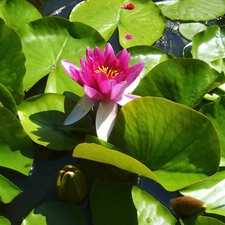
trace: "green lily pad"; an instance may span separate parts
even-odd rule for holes
[[[170,191],[181,189],[187,186],[205,179],[217,172],[219,165],[221,156],[220,141],[216,130],[211,121],[198,112],[184,106],[165,99],[153,97],[144,97],[132,101],[128,103],[123,107],[118,115],[116,123],[109,140],[115,146],[106,145],[99,142],[98,144],[90,143],[83,143],[78,145],[74,150],[73,156],[113,165],[125,170],[142,175],[154,180],[159,183],[166,189]]]
[[[11,223],[9,222],[10,221],[5,218],[6,217],[0,216],[0,217],[0,224],[3,225],[11,225]]]
[[[118,27],[119,35],[119,41],[122,47],[126,48],[138,45],[151,45],[157,41],[163,34],[165,27],[165,22],[164,18],[161,13],[160,9],[156,6],[154,2],[150,1],[145,1],[133,0],[132,2],[135,8],[131,10],[121,8],[126,3],[122,0],[104,1],[106,0],[91,0],[87,1],[84,1],[75,6],[70,15],[70,21],[74,21],[84,23],[98,31],[102,35],[107,42]],[[132,35],[133,39],[126,39],[126,34]]]
[[[20,39],[17,33],[11,28],[7,25],[5,23],[1,18],[0,21],[0,50],[1,48],[0,55],[0,83],[6,87],[12,95],[14,98],[17,104],[19,104],[22,100],[24,96],[22,84],[22,81],[25,74],[25,58],[23,53],[22,52],[22,47]]]
[[[178,223],[177,219],[173,216],[171,212],[167,209],[157,200],[153,196],[138,188],[129,184],[116,183],[108,182],[95,182],[91,192],[91,209],[93,221],[93,225],[116,225],[143,225],[147,224],[168,225],[174,225]]]
[[[42,19],[31,22],[18,31],[21,38],[26,59],[26,74],[24,78],[24,90],[31,88],[34,84],[47,74],[49,74],[45,92],[64,94],[70,92],[74,93],[78,96],[83,96],[83,88],[70,78],[63,69],[61,65],[61,60],[64,59],[68,60],[80,67],[79,58],[85,56],[86,47],[94,48],[96,45],[101,46],[105,45],[105,42],[101,36],[94,30],[87,26],[80,23],[72,23],[65,19],[54,17],[47,17]]]
[[[220,16],[224,15],[225,11],[225,1],[223,0],[211,0],[206,4],[205,0],[198,0],[196,3],[196,0],[168,0],[166,1],[162,1],[164,2],[158,4],[161,9],[163,14],[167,17],[173,20],[195,21],[207,21],[215,19],[219,17]]]
[[[196,182],[203,180],[217,172],[221,157],[221,148],[218,134],[214,126],[210,120],[198,112],[184,106],[162,98],[152,97],[145,97],[136,99],[126,104],[119,113],[114,128],[108,141],[120,149],[125,153],[145,164],[148,168],[152,170],[167,190],[176,190]]]
[[[156,66],[143,78],[138,86],[133,93],[142,96],[154,96],[163,97],[185,105],[190,107],[194,107],[201,101],[204,96],[210,89],[213,84],[218,80],[220,80],[221,74],[212,68],[206,63],[203,61],[195,59],[171,59],[161,63]],[[220,84],[218,82],[217,86]]]
[[[25,132],[20,122],[9,110],[5,108],[0,106],[0,118],[1,122],[0,131],[0,166],[12,169],[17,171],[25,175],[29,175],[30,169],[33,163],[33,144],[29,137]]]
[[[146,64],[144,68],[141,72],[139,76],[142,78],[154,67],[161,62],[168,60],[171,56],[161,50],[151,46],[136,46],[128,49],[127,49],[130,54],[130,64],[133,65],[139,62],[144,61],[146,62]]]
[[[187,39],[192,40],[193,36],[198,33],[206,29],[207,27],[207,26],[201,23],[181,23],[179,26],[179,32]]]
[[[220,27],[216,25],[207,28],[206,30],[199,33],[194,36],[192,42],[192,49],[191,51],[194,58],[197,58],[203,60],[207,62],[210,62],[224,58],[225,58],[225,50],[224,52],[225,46],[225,40],[224,42],[225,36],[225,26]],[[210,53],[210,54],[207,53],[211,52]]]
[[[21,190],[10,181],[6,178],[0,174],[0,201],[2,201],[4,203],[8,203],[12,201],[15,197],[21,193]],[[1,219],[0,217],[0,221],[1,223]],[[5,220],[4,223],[6,223],[7,224]]]
[[[182,221],[184,225],[224,225],[225,223],[222,222],[218,220],[211,217],[203,216],[199,216],[197,217],[192,217],[184,219]]]
[[[206,104],[199,110],[208,117],[214,124],[219,134],[221,142],[222,148],[222,154],[220,166],[225,166],[225,116],[224,118],[225,112],[225,96],[220,96],[215,102]]]
[[[206,181],[203,182],[192,186],[186,189],[180,191],[183,195],[190,196],[201,200],[205,203],[207,207],[206,212],[209,213],[218,214],[224,216],[225,214],[225,206],[224,201],[225,195],[224,191],[225,179],[225,168],[222,167],[218,173],[211,178]]]
[[[9,0],[11,1],[5,0],[1,0],[0,3],[0,17],[4,19],[6,22],[8,24],[13,28],[17,29],[21,27],[25,24],[37,19],[41,18],[42,16],[35,7],[28,2],[24,0]]]
[[[32,140],[40,145],[45,146],[51,149],[56,150],[70,150],[83,140],[81,138],[71,133],[72,131],[80,133],[85,133],[90,131],[91,127],[91,123],[86,117],[78,122],[74,124],[68,126],[63,124],[65,120],[68,115],[72,110],[76,103],[71,99],[59,94],[49,93],[31,97],[18,106],[18,113],[22,124],[25,130]]]
[[[6,87],[0,83],[0,101],[2,105],[8,109],[15,115],[17,115],[17,108],[16,103],[13,97]]]
[[[86,223],[78,207],[74,204],[68,204],[57,202],[45,202],[33,209],[23,221],[21,225],[63,225],[61,224],[70,225],[86,225]]]

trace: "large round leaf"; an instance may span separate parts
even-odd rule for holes
[[[22,100],[24,95],[23,92],[22,81],[25,74],[25,58],[23,53],[22,52],[22,48],[20,39],[16,32],[11,28],[5,24],[5,23],[1,18],[0,21],[0,50],[1,48],[0,55],[0,83],[4,85],[10,92],[14,98],[17,104],[19,104]]]
[[[8,203],[12,201],[15,197],[21,193],[21,190],[6,178],[4,176],[0,175],[0,201],[5,202],[3,203]],[[1,223],[1,219],[0,221]]]
[[[200,111],[208,117],[214,124],[219,134],[221,142],[222,148],[222,156],[220,165],[223,166],[225,166],[225,115],[225,96],[220,96],[215,102],[207,104],[200,109]]]
[[[137,45],[151,45],[159,39],[163,34],[165,26],[165,22],[160,10],[152,1],[145,1],[133,0],[132,2],[135,8],[131,10],[123,9],[124,1],[122,0],[104,1],[106,0],[92,0],[88,1],[85,1],[75,6],[70,16],[70,21],[74,21],[81,22],[90,26],[97,30],[105,39],[107,42],[118,27],[119,33],[119,41],[122,46],[126,48]],[[134,37],[131,39],[126,39],[126,34],[130,34]]]
[[[84,132],[84,133],[90,131],[90,122],[86,117],[82,120],[77,123],[68,126],[63,124],[65,120],[68,115],[72,110],[76,103],[72,100],[62,95],[57,94],[53,94],[48,93],[32,97],[23,102],[18,108],[18,113],[22,124],[25,130],[30,137],[33,141],[39,144],[55,150],[69,150],[73,149],[76,145],[82,141],[82,139],[72,134],[71,131]]]
[[[163,97],[185,105],[192,107],[196,106],[202,99],[207,92],[208,92],[215,81],[220,78],[220,73],[213,69],[206,63],[203,61],[195,59],[170,59],[159,64],[152,69],[142,80],[133,93],[142,96],[154,96]]]
[[[187,196],[191,196],[198,199],[202,200],[206,204],[207,208],[206,207],[206,212],[215,214],[219,214],[223,216],[225,215],[225,207],[224,203],[225,195],[224,189],[225,183],[225,169],[222,167],[218,173],[210,179],[201,183],[192,186],[188,188],[181,191],[182,194]]]
[[[167,17],[173,20],[180,20],[191,21],[189,20],[198,21],[206,21],[218,18],[218,17],[223,15],[225,12],[225,0],[213,0],[207,1],[207,5],[205,1],[206,0],[168,0],[161,3],[159,3],[159,5],[163,14]]]
[[[1,123],[0,130],[0,166],[1,166],[15,170],[28,176],[33,163],[33,144],[29,137],[25,132],[21,124],[18,120],[9,110],[5,108],[0,106],[0,119]]]
[[[62,68],[61,63],[61,59],[66,59],[74,63],[78,66],[80,66],[79,60],[80,56],[85,56],[86,47],[94,48],[97,45],[103,46],[105,43],[102,37],[94,30],[87,26],[80,23],[72,23],[65,19],[54,17],[47,17],[42,19],[34,21],[24,27],[18,31],[22,41],[23,46],[23,50],[26,56],[26,74],[24,78],[24,90],[28,89],[34,85],[39,80],[46,75],[49,74],[46,90],[46,92],[52,92],[61,94],[67,92],[72,92],[79,96],[83,95],[83,88],[79,86],[76,82],[71,82],[71,79]]]
[[[199,33],[194,36],[192,42],[192,48],[191,52],[194,58],[197,58],[203,60],[207,62],[210,62],[224,58],[225,58],[225,54],[224,50],[225,46],[225,26],[220,27],[216,25],[207,28],[206,30]],[[210,53],[210,54],[207,53],[211,52]]]
[[[86,225],[86,223],[78,207],[74,204],[68,204],[57,202],[45,202],[38,206],[30,212],[28,216],[24,219],[21,225],[63,225],[61,224],[70,225]]]
[[[91,209],[93,220],[93,225],[107,225],[143,225],[147,224],[168,225],[174,225],[178,223],[177,219],[173,216],[171,212],[165,208],[162,204],[151,195],[134,186],[127,184],[107,182],[96,182],[93,187],[91,193]]]
[[[38,19],[42,17],[38,10],[28,2],[24,0],[9,0],[11,1],[5,0],[1,0],[0,3],[0,17],[4,19],[8,25],[9,24],[12,27],[17,29],[21,27],[25,24],[30,22],[31,21]]]
[[[136,99],[126,104],[119,113],[114,128],[110,137],[109,142],[120,148],[123,153],[127,154],[145,164],[148,168],[152,170],[166,189],[171,190],[180,189],[191,184],[207,178],[217,172],[219,166],[221,155],[221,148],[218,134],[214,126],[210,120],[198,112],[187,107],[162,98],[152,97],[145,97]]]

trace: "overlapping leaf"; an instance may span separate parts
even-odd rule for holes
[[[0,201],[5,202],[3,203],[8,203],[12,201],[19,193],[20,195],[21,190],[6,178],[4,176],[0,175]],[[1,219],[0,217],[0,221],[1,223]],[[5,220],[4,223],[6,223],[7,224]]]
[[[0,83],[6,87],[12,95],[14,98],[17,104],[19,104],[22,100],[24,95],[23,90],[22,81],[25,74],[25,58],[23,53],[22,52],[22,47],[20,39],[16,32],[11,28],[7,25],[5,23],[1,18],[0,21],[0,75]]]
[[[28,216],[24,219],[21,225],[60,225],[64,224],[69,225],[75,225],[73,224],[80,225],[86,225],[86,223],[79,209],[76,205],[72,204],[68,204],[57,202],[45,202],[38,206],[30,212]]]
[[[146,224],[169,225],[174,225],[178,222],[176,218],[157,200],[151,195],[134,186],[127,184],[104,182],[96,182],[93,187],[91,194],[91,209],[93,220],[93,225],[116,225],[114,224],[121,225],[141,225]]]
[[[1,122],[0,131],[0,166],[1,166],[15,170],[23,174],[28,175],[32,166],[33,162],[33,146],[32,142],[29,137],[25,132],[19,120],[8,110],[4,107],[0,107],[0,118]]]
[[[185,105],[192,107],[196,106],[200,102],[204,96],[210,89],[218,79],[220,81],[221,74],[215,70],[211,68],[208,64],[203,61],[195,59],[170,59],[159,64],[152,69],[142,80],[133,93],[142,96],[154,96],[163,97]]]
[[[163,14],[167,17],[173,20],[196,21],[206,21],[215,19],[221,16],[225,13],[225,1],[223,0],[211,0],[206,3],[205,0],[197,0],[199,1],[193,0],[166,0],[168,1],[163,1],[159,3],[159,7],[161,8]]]
[[[176,103],[161,98],[149,97],[144,97],[133,101],[125,105],[121,110],[118,116],[116,123],[109,140],[114,145],[119,148],[122,153],[100,145],[83,143],[77,146],[74,151],[74,156],[111,164],[125,170],[140,174],[154,180],[163,186],[168,190],[173,191],[205,179],[217,171],[220,161],[221,153],[219,137],[211,121],[201,114],[191,109]],[[210,164],[207,163],[210,159]]]
[[[213,103],[206,104],[204,107],[202,107],[200,111],[208,117],[214,124],[219,134],[221,142],[222,148],[222,156],[220,165],[223,166],[225,166],[225,96],[221,96]]]
[[[91,127],[90,121],[85,118],[79,122],[68,126],[64,125],[63,124],[65,120],[68,115],[72,110],[76,103],[72,100],[62,95],[57,94],[53,94],[48,93],[37,96],[33,96],[22,103],[18,108],[18,113],[22,124],[25,130],[30,137],[33,141],[39,144],[55,150],[69,150],[73,149],[76,145],[83,140],[70,132],[74,131],[83,133],[90,131]]]
[[[66,74],[61,65],[61,60],[66,59],[72,62],[78,66],[80,66],[79,59],[81,56],[85,56],[86,47],[94,48],[96,45],[103,46],[105,43],[102,37],[94,30],[87,26],[77,23],[72,23],[65,19],[54,17],[47,17],[42,19],[34,21],[24,27],[18,31],[21,38],[26,59],[26,74],[24,78],[24,89],[26,90],[30,88],[39,80],[46,75],[49,74],[46,90],[46,92],[52,92],[61,94],[71,92],[79,96],[83,95],[83,89],[76,82],[72,82],[71,78]]]
[[[23,0],[9,0],[11,1],[5,0],[1,0],[0,3],[0,17],[4,19],[8,25],[9,24],[12,27],[16,29],[18,29],[23,26],[23,25],[32,21],[38,19],[42,17],[38,10],[27,1]]]
[[[182,220],[184,225],[224,225],[224,223],[218,220],[211,217],[205,216],[200,216],[198,217],[193,217],[187,218],[183,220]]]
[[[9,222],[10,221],[5,218],[1,216],[0,217],[0,224],[3,225],[11,225],[11,223]]]
[[[164,29],[165,25],[164,19],[159,8],[151,1],[145,1],[133,0],[132,3],[136,7],[132,10],[123,9],[124,1],[122,0],[104,1],[106,0],[92,0],[88,1],[85,1],[75,6],[70,16],[70,21],[76,21],[81,22],[90,26],[97,30],[105,39],[107,42],[118,27],[119,35],[119,41],[121,45],[125,48],[138,45],[151,45],[159,39],[163,34]],[[130,34],[134,37],[130,40],[126,39],[126,34]]]
[[[205,203],[207,207],[206,212],[209,213],[218,214],[224,216],[225,214],[225,206],[224,202],[225,196],[224,190],[225,180],[225,169],[221,168],[219,172],[214,176],[210,179],[201,183],[194,185],[193,186],[183,190],[180,192],[184,195],[191,196],[193,197],[201,200]]]

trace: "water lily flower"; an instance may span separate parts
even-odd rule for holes
[[[64,123],[65,125],[69,125],[79,120],[88,113],[96,101],[100,101],[96,116],[96,128],[97,136],[101,139],[107,141],[115,122],[118,110],[118,104],[122,106],[128,102],[140,96],[130,94],[136,86],[140,79],[138,76],[145,65],[145,62],[140,62],[130,67],[129,68],[130,55],[126,49],[121,50],[119,54],[116,56],[111,45],[108,43],[102,51],[96,46],[93,52],[89,47],[86,50],[86,62],[81,56],[80,60],[81,68],[66,60],[62,60],[62,66],[69,76],[74,79],[77,83],[83,87],[84,93],[72,111],[66,119]]]

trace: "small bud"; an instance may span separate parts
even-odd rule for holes
[[[87,189],[87,184],[86,179],[83,173],[76,167],[71,165],[66,165],[63,169],[59,171],[56,183],[57,188],[57,192],[59,200],[70,203],[79,203],[86,197]]]
[[[200,200],[190,197],[186,196],[182,196],[182,197],[175,198],[170,200],[170,204],[173,210],[176,214],[182,218],[188,217],[195,216],[199,215],[205,212],[206,208],[206,205]]]
[[[127,40],[129,40],[133,39],[133,35],[129,34],[130,33],[125,33],[124,36]]]

